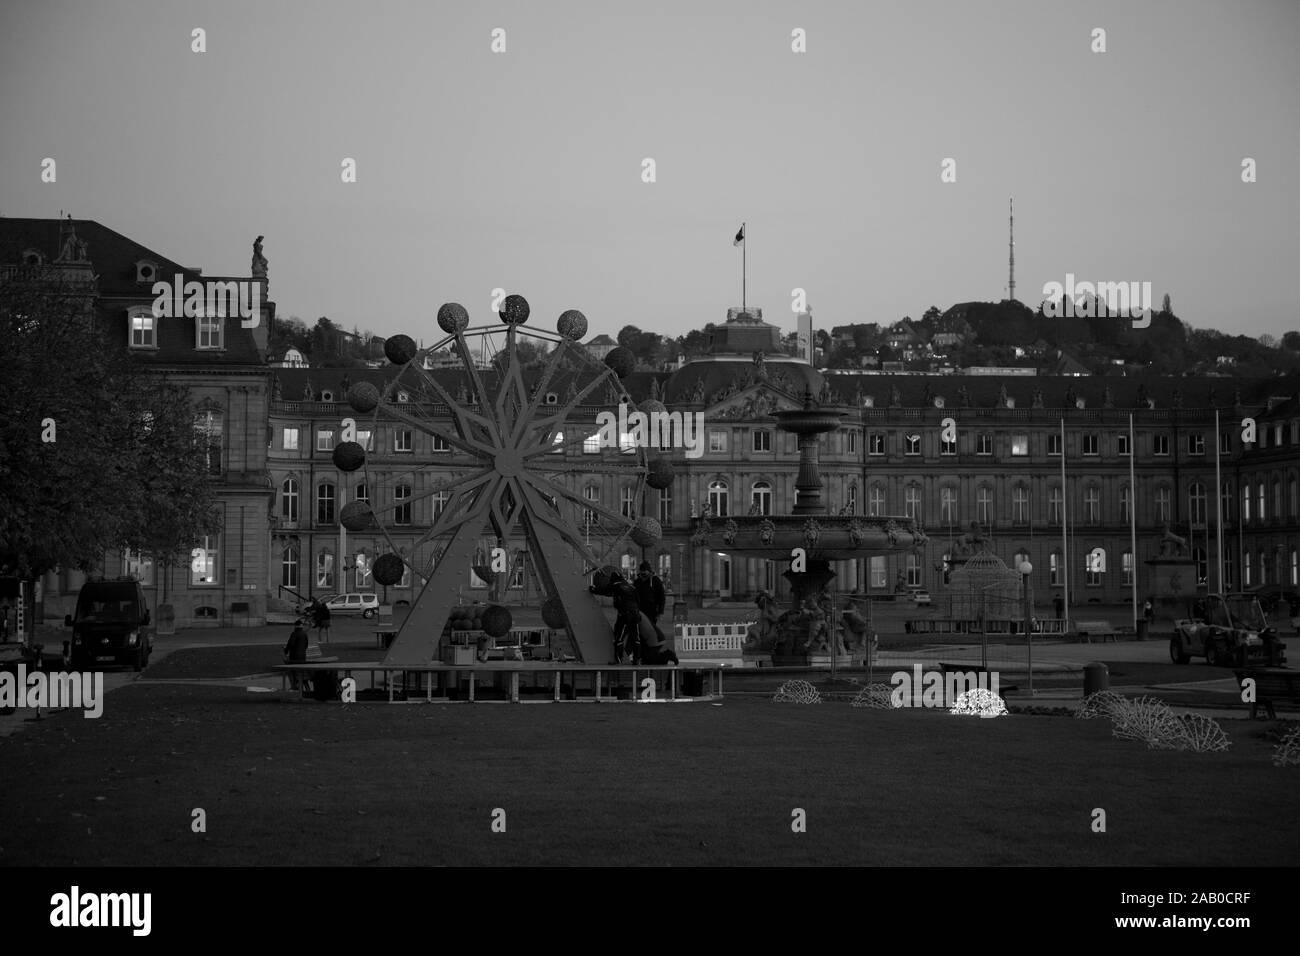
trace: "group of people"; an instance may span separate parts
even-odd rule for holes
[[[679,659],[657,623],[666,606],[666,592],[661,579],[654,572],[649,562],[641,562],[635,581],[628,581],[621,571],[613,570],[603,585],[592,584],[589,591],[599,595],[611,597],[618,616],[614,628],[614,651],[615,663],[649,664],[679,664]],[[641,621],[643,614],[657,638],[653,643],[641,639]]]

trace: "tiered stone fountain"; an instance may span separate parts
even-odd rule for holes
[[[773,413],[779,429],[798,435],[801,462],[796,479],[797,502],[790,515],[737,515],[722,519],[706,516],[696,519],[692,542],[707,549],[782,562],[790,567],[784,573],[792,588],[791,606],[782,613],[769,596],[759,595],[761,620],[752,631],[746,656],[770,654],[774,666],[849,665],[860,648],[849,648],[834,625],[829,589],[835,575],[829,562],[910,550],[928,540],[914,519],[898,516],[829,515],[823,500],[818,458],[820,435],[838,428],[845,413],[819,408],[810,391],[805,393],[804,408]],[[792,560],[796,547],[805,551],[798,570]]]

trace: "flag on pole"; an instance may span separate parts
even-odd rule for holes
[[[744,224],[736,234],[733,244],[735,246],[741,245],[745,239],[745,229]]]

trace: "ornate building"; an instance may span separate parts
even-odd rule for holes
[[[258,322],[248,328],[237,314],[159,316],[155,312],[154,283],[246,283],[249,278],[205,277],[94,221],[0,218],[0,266],[6,269],[54,269],[85,283],[97,315],[115,341],[152,373],[187,387],[195,403],[196,426],[207,435],[209,467],[215,481],[224,530],[195,544],[191,564],[163,572],[148,555],[121,553],[104,555],[104,575],[133,574],[143,583],[153,606],[172,603],[177,627],[258,623],[265,620],[268,480],[266,466],[269,372],[266,365],[267,332],[275,306],[266,300],[266,262],[257,243],[251,270],[261,287]],[[71,608],[84,576],[73,570],[44,576],[44,614],[58,618]]]
[[[774,564],[699,549],[691,543],[692,517],[790,512],[799,458],[795,436],[778,431],[770,413],[802,406],[805,393],[847,414],[844,425],[821,441],[823,500],[836,512],[919,517],[930,541],[921,552],[838,563],[838,588],[884,595],[911,585],[944,593],[947,563],[982,542],[1013,568],[1029,558],[1038,595],[1069,592],[1071,604],[1128,602],[1135,574],[1140,599],[1154,585],[1145,562],[1168,551],[1175,537],[1197,563],[1197,579],[1211,590],[1219,590],[1215,449],[1222,474],[1224,587],[1297,586],[1300,539],[1300,406],[1294,382],[1236,382],[1219,378],[987,377],[861,374],[825,376],[803,362],[752,347],[757,336],[767,345],[775,330],[749,312],[716,329],[712,353],[671,373],[632,372],[624,383],[636,401],[661,400],[671,412],[703,413],[704,432],[698,457],[682,448],[665,450],[677,469],[672,487],[630,500],[616,478],[569,477],[571,488],[628,516],[649,515],[663,525],[663,540],[647,549],[628,544],[623,565],[653,559],[669,586],[689,598],[750,599],[761,587],[781,594],[789,589]],[[330,458],[345,416],[345,377],[384,380],[384,370],[277,369],[269,454],[277,525],[268,564],[270,592],[283,585],[305,593],[374,589],[368,564],[387,547],[378,535],[344,535],[336,517],[345,502],[367,494],[358,476],[338,473]],[[395,469],[430,466],[405,493],[412,498],[398,544],[412,547],[429,527],[440,498],[422,494],[420,483],[456,473],[458,454],[416,430],[396,428],[368,437],[377,458]],[[388,592],[391,601],[411,600],[420,588],[410,577]],[[587,446],[564,451],[567,457],[617,456],[618,450]],[[1256,418],[1260,440],[1242,443],[1242,419]],[[465,571],[465,591],[488,586],[470,568]],[[1130,515],[1136,515],[1137,550],[1131,544]],[[447,389],[458,388],[458,372],[447,371]],[[607,405],[588,407],[592,422]]]

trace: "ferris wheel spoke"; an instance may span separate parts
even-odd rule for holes
[[[630,477],[644,475],[646,468],[641,461],[629,454],[623,459],[611,459],[603,458],[598,461],[587,462],[575,461],[547,463],[539,462],[533,465],[534,469],[546,475],[557,474],[625,474]]]
[[[552,482],[545,478],[534,473],[525,473],[526,480],[533,484],[541,493],[561,496],[585,509],[608,519],[613,526],[626,525],[630,531],[631,520],[602,506],[599,502],[584,498],[577,493],[558,483]]]
[[[528,406],[526,421],[534,422],[547,390],[559,365],[564,357],[566,349],[570,346],[569,341],[562,339],[559,345],[551,351],[536,383],[533,395]]]
[[[465,439],[429,424],[427,420],[416,417],[398,408],[387,406],[386,412],[406,424],[425,433],[441,439],[451,446],[458,448],[478,458],[491,455],[493,450],[490,445],[470,439]]]
[[[429,370],[425,369],[421,366],[416,366],[417,372],[425,383],[446,406],[457,420],[463,434],[471,434],[467,423],[472,423],[484,429],[491,430],[491,422],[489,418],[466,407],[461,403],[453,399],[449,391],[440,383],[436,379]]]
[[[404,500],[404,503],[411,503],[421,501],[433,497],[446,490],[453,487],[461,487],[467,491],[481,484],[495,474],[493,470],[488,468],[467,477],[459,475],[448,476],[439,480],[429,488],[421,491]]]
[[[448,533],[471,521],[477,520],[481,523],[486,520],[492,503],[499,491],[501,483],[504,479],[494,473],[489,477],[495,479],[485,486],[480,486],[469,505],[458,510],[447,509],[441,514],[431,531],[435,536]],[[458,500],[465,496],[460,494]]]
[[[576,551],[581,558],[594,568],[600,566],[600,559],[576,533],[576,528],[564,520],[549,508],[542,507],[536,499],[539,491],[524,484],[521,490],[528,502],[527,511],[530,520],[539,522],[554,530]]]
[[[463,332],[457,332],[458,349],[465,371],[471,382],[474,394],[480,408],[489,408],[489,394],[484,386],[482,378],[469,353],[469,348],[465,341]],[[483,426],[491,437],[492,442],[499,443],[501,439],[498,424],[485,416]]]

